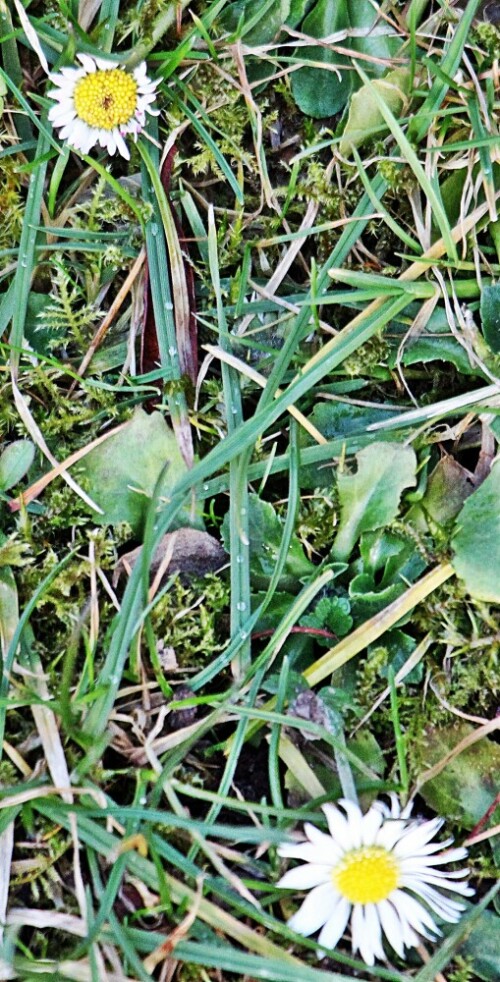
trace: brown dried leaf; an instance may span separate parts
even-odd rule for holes
[[[162,566],[163,575],[177,572],[185,576],[203,576],[220,568],[227,561],[227,556],[219,541],[205,532],[185,527],[164,535],[157,548],[149,568],[153,578]],[[141,546],[121,556],[117,564],[113,576],[113,587],[117,584],[123,572],[129,574],[140,557],[143,547]]]

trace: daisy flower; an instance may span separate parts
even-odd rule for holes
[[[345,814],[332,804],[322,806],[330,830],[328,835],[307,822],[304,827],[306,840],[296,844],[285,844],[278,848],[279,856],[303,860],[305,864],[287,871],[276,885],[286,888],[311,891],[287,924],[300,935],[309,936],[320,930],[318,942],[328,948],[334,948],[342,936],[350,919],[353,952],[358,951],[366,964],[372,967],[376,958],[385,959],[382,941],[384,936],[397,954],[404,959],[404,949],[418,946],[422,937],[434,941],[441,933],[431,913],[452,924],[459,920],[465,905],[447,896],[449,892],[469,897],[474,891],[463,882],[468,869],[446,872],[439,868],[445,863],[459,861],[466,857],[468,851],[464,847],[449,849],[453,839],[438,843],[431,841],[442,826],[443,820],[438,818],[429,821],[410,819],[408,808],[401,812],[396,798],[392,795],[392,807],[376,801],[364,816],[357,804],[343,799],[339,801]]]
[[[124,137],[131,135],[135,140],[145,125],[146,113],[157,116],[158,112],[150,107],[155,100],[157,82],[150,80],[146,73],[146,64],[142,63],[130,73],[115,62],[81,53],[76,55],[82,67],[63,67],[60,72],[48,75],[56,87],[47,93],[57,103],[50,109],[48,118],[59,131],[59,136],[71,146],[85,154],[94,146],[98,144],[112,155],[117,151],[127,160],[131,158]]]

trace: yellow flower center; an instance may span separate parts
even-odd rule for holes
[[[134,114],[137,104],[137,84],[134,77],[119,68],[109,70],[98,70],[77,81],[74,92],[74,103],[77,116],[90,126],[107,130],[111,130],[120,125],[128,122]]]
[[[332,883],[342,895],[353,904],[362,904],[377,903],[387,898],[398,885],[399,881],[399,863],[392,853],[382,847],[374,846],[366,846],[349,851],[332,871]]]

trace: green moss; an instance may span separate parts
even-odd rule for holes
[[[500,31],[499,27],[489,22],[486,21],[475,24],[472,34],[472,41],[487,54],[486,60],[489,65],[500,57]],[[482,67],[485,68],[484,61]]]
[[[21,178],[11,157],[0,158],[0,251],[18,247],[21,230],[23,215],[23,207],[21,193]],[[0,256],[0,270],[12,263],[13,256]]]
[[[324,489],[317,489],[309,496],[300,499],[300,508],[297,526],[297,534],[307,555],[311,560],[315,555],[320,555],[331,548],[334,536],[338,510],[336,502],[336,495],[333,489],[331,494],[326,493]]]
[[[229,599],[229,587],[220,576],[209,575],[186,586],[178,579],[154,608],[151,615],[151,621],[156,639],[166,646],[173,648],[179,667],[193,667],[206,664],[221,650],[225,642],[225,637],[223,629],[224,615],[228,613]]]
[[[448,982],[475,982],[476,978],[475,971],[472,959],[460,956],[456,956],[454,960],[454,968],[450,971],[448,969],[446,975]]]

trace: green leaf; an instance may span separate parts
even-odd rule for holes
[[[360,53],[382,61],[387,61],[396,55],[402,43],[392,27],[382,18],[375,4],[369,3],[361,3],[357,0],[348,0],[348,8],[351,27],[356,31],[364,31],[361,35],[347,39],[345,46],[351,48]],[[375,59],[370,65],[370,71],[377,75],[383,75],[386,68],[384,64],[377,64]]]
[[[482,375],[480,369],[471,362],[466,350],[450,333],[446,312],[443,306],[437,306],[425,324],[425,327],[414,336],[408,335],[409,328],[420,309],[420,304],[412,303],[391,323],[391,350],[387,362],[388,366],[392,369],[401,362],[406,366],[434,361],[447,361],[454,365],[461,374],[470,375]]]
[[[361,87],[352,97],[347,121],[339,148],[341,154],[348,156],[353,146],[357,147],[368,141],[375,135],[387,129],[378,104],[373,95],[373,91],[377,90],[380,95],[396,116],[401,115],[410,87],[410,73],[408,69],[400,68],[390,72],[382,79],[376,79]]]
[[[380,530],[372,532],[364,533],[360,542],[360,559],[352,565],[357,574],[352,576],[349,585],[349,592],[353,616],[357,623],[374,615],[396,599],[407,589],[408,583],[414,582],[425,567],[425,561],[412,540],[403,537],[388,530]]]
[[[458,823],[468,829],[472,829],[488,810],[498,793],[498,775],[500,771],[500,745],[487,738],[483,738],[452,758],[437,776],[426,782],[419,790],[427,805],[438,814]],[[428,728],[425,732],[425,745],[423,765],[427,769],[442,761],[462,740],[473,733],[474,729],[469,723],[461,724],[442,729]]]
[[[291,0],[290,7],[290,12],[286,20],[287,25],[293,28],[297,27],[310,10],[314,3],[314,0]]]
[[[416,647],[416,643],[413,637],[398,629],[395,629],[386,633],[381,644],[370,646],[369,653],[377,649],[385,649],[387,656],[387,665],[380,668],[379,673],[381,678],[388,678],[390,668],[396,675],[410,657]],[[422,681],[424,670],[422,661],[405,676],[404,684],[407,685],[415,684]]]
[[[483,911],[480,917],[473,927],[459,950],[460,955],[472,961],[472,965],[475,975],[486,982],[497,982],[500,977],[500,917],[495,913],[488,911]]]
[[[19,619],[17,586],[13,573],[9,567],[4,566],[0,568],[0,650],[4,658],[9,648],[18,624]]]
[[[300,621],[300,625],[314,628],[325,629],[340,638],[348,634],[353,625],[353,619],[350,613],[350,603],[348,597],[335,596],[331,597],[322,597],[316,605],[312,613],[304,615]],[[331,639],[318,636],[316,640],[320,646],[331,647],[332,643]]]
[[[434,522],[442,525],[454,518],[458,513],[466,500],[475,489],[471,479],[471,474],[451,456],[447,455],[441,459],[429,477],[428,485],[421,503],[422,507]]]
[[[483,336],[494,353],[500,353],[500,283],[495,284],[486,286],[482,290],[480,308]]]
[[[220,21],[226,31],[235,32],[240,25],[241,35],[247,45],[258,45],[270,43],[277,35],[287,20],[290,10],[290,0],[267,0],[266,6],[262,9],[264,5],[261,0],[260,5],[256,6],[255,0],[236,0],[223,11]],[[257,21],[256,26],[249,26],[252,19]]]
[[[330,116],[340,111],[345,106],[352,88],[353,76],[352,71],[341,71],[340,76],[334,69],[333,65],[341,69],[348,66],[348,59],[323,46],[316,45],[297,48],[294,55],[302,61],[312,61],[322,63],[330,67],[324,69],[307,65],[293,72],[291,78],[293,96],[299,108],[308,115],[317,118]],[[348,29],[350,25],[347,0],[319,0],[304,21],[301,30],[305,35],[320,39]]]
[[[33,461],[35,452],[35,448],[32,442],[28,440],[24,439],[12,442],[4,451],[0,457],[0,490],[6,491],[20,482],[29,469]]]
[[[454,552],[452,563],[458,576],[464,580],[468,592],[476,599],[492,602],[500,602],[500,462],[497,462],[484,482],[466,501],[456,521],[456,532],[452,541]]]
[[[158,480],[163,471],[159,493],[159,501],[168,496],[169,489],[184,475],[187,469],[174,436],[159,411],[148,415],[143,409],[137,409],[125,428],[100,446],[91,451],[83,460],[78,470],[78,477],[84,485],[90,496],[103,510],[103,515],[94,518],[103,525],[128,522],[138,535],[142,530],[145,516]],[[178,517],[177,526],[194,524],[189,509],[184,508]]]
[[[402,492],[416,483],[416,456],[412,449],[399,444],[376,442],[356,454],[357,470],[355,474],[339,474],[337,479],[341,511],[339,529],[332,552],[335,559],[348,559],[362,532],[374,530],[388,524],[396,517]]]
[[[262,500],[256,495],[249,495],[249,522],[250,568],[253,587],[257,589],[265,589],[274,571],[283,534],[283,523],[271,504]],[[298,537],[293,534],[284,570],[279,582],[279,590],[295,593],[300,589],[301,579],[310,576],[316,568],[305,556]],[[221,530],[223,542],[227,551],[229,546],[229,516],[226,514]]]

